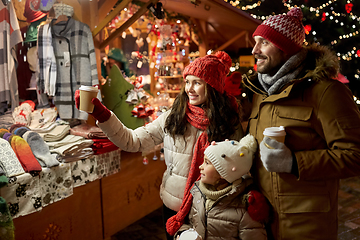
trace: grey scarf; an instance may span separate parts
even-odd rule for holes
[[[304,48],[296,54],[290,57],[283,65],[278,71],[275,75],[271,76],[267,74],[258,73],[258,78],[260,83],[267,93],[270,95],[274,94],[286,84],[297,77],[304,67],[303,63],[307,55],[307,50]]]

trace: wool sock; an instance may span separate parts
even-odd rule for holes
[[[6,133],[3,135],[3,139],[6,139],[4,140],[9,141],[10,136],[14,135],[11,133]]]
[[[48,167],[50,168],[59,165],[59,163],[53,155],[51,155],[50,151],[48,146],[43,139],[37,132],[31,131],[26,131],[28,132],[24,133],[23,137],[30,147],[32,152],[42,167]]]
[[[20,127],[14,130],[14,134],[19,136],[22,137],[24,133],[30,130],[28,127]]]
[[[39,175],[39,174],[42,170],[42,169],[39,163],[32,152],[30,147],[28,143],[22,138],[21,137],[16,135],[12,135],[9,139],[10,144],[13,149],[25,172],[29,173],[33,176]]]
[[[13,133],[15,129],[20,128],[18,127],[22,127],[25,125],[21,124],[12,124],[10,128],[9,127],[9,132]]]
[[[0,130],[0,138],[2,138],[5,133],[9,133],[10,132],[6,129],[2,128]]]

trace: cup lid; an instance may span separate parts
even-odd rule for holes
[[[194,229],[191,228],[183,232],[182,233],[180,236],[179,240],[196,240],[199,235]]]
[[[87,91],[91,91],[98,92],[98,88],[96,87],[88,86],[80,85],[82,86],[78,89],[80,90]]]
[[[281,127],[271,127],[265,128],[264,132],[263,133],[264,135],[269,136],[274,136],[272,137],[281,136],[285,136],[286,134],[284,126],[279,126]]]

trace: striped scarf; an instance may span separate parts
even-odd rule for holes
[[[186,216],[189,212],[191,208],[192,202],[193,197],[190,191],[192,187],[195,182],[200,179],[200,172],[199,167],[203,162],[204,156],[204,152],[207,146],[209,146],[208,137],[206,131],[205,131],[209,124],[209,120],[206,115],[204,110],[201,108],[187,103],[186,117],[187,121],[193,126],[204,131],[199,137],[196,142],[192,160],[184,192],[183,200],[179,210],[176,215],[173,216],[167,220],[166,227],[167,231],[170,235],[174,235],[182,225]]]

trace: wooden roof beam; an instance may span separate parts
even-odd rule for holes
[[[204,20],[200,20],[196,18],[194,20],[196,24],[198,31],[199,36],[201,40],[201,43],[198,44],[200,57],[202,57],[206,55],[206,53],[209,49],[208,39],[206,38],[207,26],[206,22]]]
[[[220,51],[224,49],[230,45],[241,37],[245,35],[246,35],[247,31],[241,31],[241,32],[229,40],[213,52],[215,52]]]
[[[132,0],[123,0],[117,7],[104,18],[92,32],[92,35],[95,36],[113,19],[117,16],[119,12],[123,10],[128,4]],[[103,4],[101,8],[99,10],[99,15],[104,15],[104,11],[109,8],[108,12],[110,11],[112,7],[110,9],[108,4],[106,5]],[[102,19],[103,16],[99,16],[99,19]],[[111,2],[113,2],[112,0]],[[114,6],[113,4],[112,6]]]
[[[125,22],[117,29],[107,38],[104,41],[100,43],[99,47],[100,49],[104,49],[107,45],[117,37],[124,31],[128,28],[139,18],[147,11],[148,11],[148,6],[153,3],[154,4],[155,4],[160,0],[150,0],[144,5],[131,17]]]

